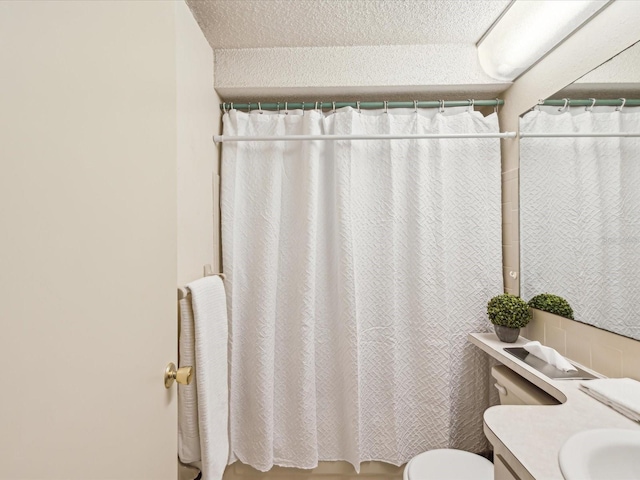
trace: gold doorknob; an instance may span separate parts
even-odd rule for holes
[[[180,384],[184,385],[188,385],[191,383],[193,376],[193,367],[189,366],[183,367],[176,369],[175,363],[169,363],[165,371],[164,376],[164,385],[168,390],[173,384],[175,380]]]

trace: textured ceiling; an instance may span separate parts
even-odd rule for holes
[[[213,49],[260,48],[279,47],[415,45],[458,43],[475,44],[509,4],[509,0],[292,0],[186,0]]]

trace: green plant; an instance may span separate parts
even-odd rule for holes
[[[527,325],[531,319],[531,312],[527,303],[519,297],[506,293],[492,298],[488,303],[487,311],[490,321],[495,325],[503,326],[513,328],[521,328]]]
[[[566,300],[559,296],[547,293],[543,293],[535,296],[528,302],[529,307],[555,314],[570,319],[574,319],[572,308]]]

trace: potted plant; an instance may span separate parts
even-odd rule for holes
[[[574,319],[572,308],[566,300],[559,296],[547,293],[543,293],[535,296],[528,302],[529,307],[544,311],[570,319]]]
[[[488,303],[487,312],[496,334],[501,341],[508,343],[513,343],[517,340],[521,328],[527,325],[531,319],[531,312],[527,303],[519,297],[508,293],[493,297]]]

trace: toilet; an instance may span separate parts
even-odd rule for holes
[[[492,463],[484,457],[465,451],[453,449],[436,449],[419,454],[410,460],[404,469],[403,480],[494,480],[494,468]]]
[[[403,480],[494,480],[494,467],[490,461],[479,455],[456,449],[436,449],[419,454],[410,460],[405,467],[403,475]],[[496,381],[495,386],[499,393],[501,405],[554,405],[558,403],[555,399],[508,368],[502,365],[492,367],[491,375]]]

